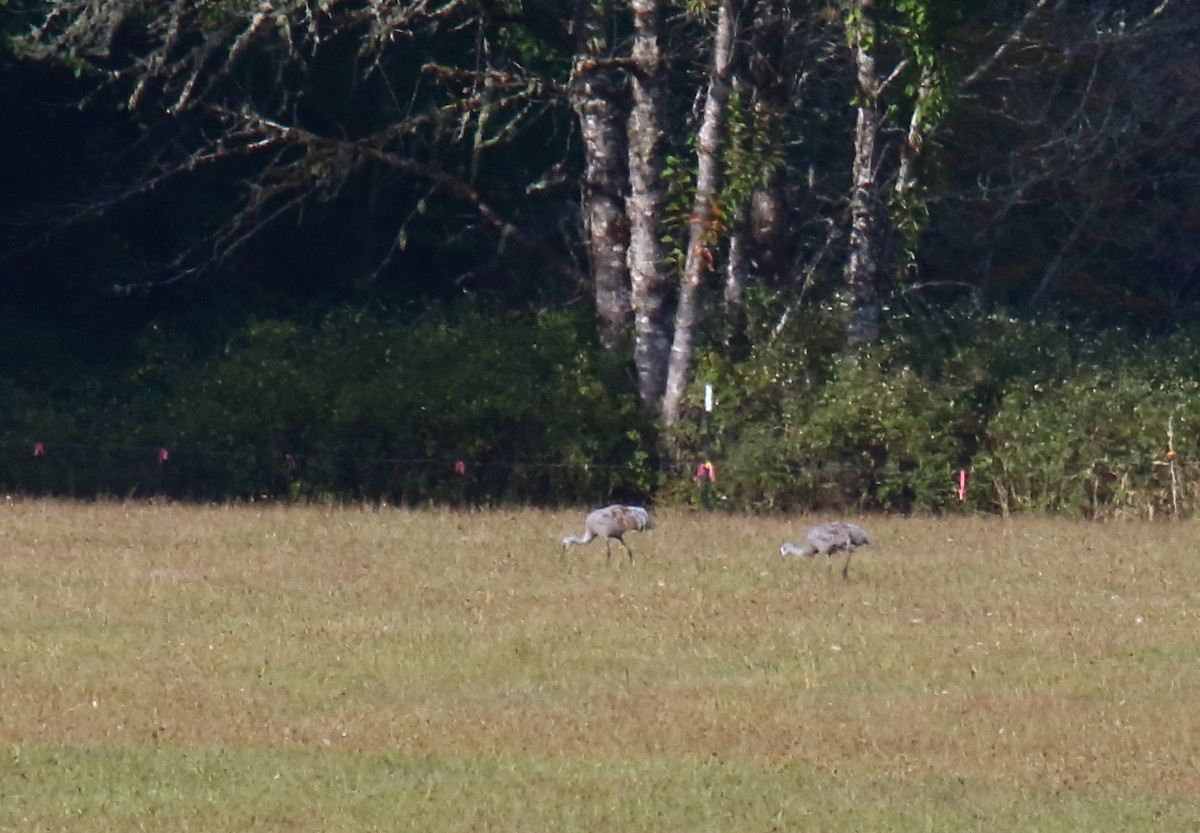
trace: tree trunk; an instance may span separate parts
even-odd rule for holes
[[[785,224],[785,171],[781,168],[762,187],[753,189],[747,202],[740,206],[731,222],[728,258],[724,288],[724,302],[728,308],[742,305],[746,286],[752,278],[767,286],[779,287],[786,284],[789,244],[784,234]]]
[[[748,203],[740,206],[732,220],[732,226],[730,230],[725,277],[723,291],[723,300],[727,310],[731,311],[741,307],[744,300],[744,292],[753,268],[750,251],[751,247],[749,239],[752,233],[750,225],[751,211]]]
[[[676,309],[674,334],[663,406],[663,420],[668,426],[678,422],[694,356],[694,332],[699,316],[699,294],[705,271],[711,262],[714,239],[715,204],[721,181],[721,145],[726,131],[728,104],[731,87],[732,61],[736,17],[735,0],[721,0],[718,8],[716,30],[713,42],[712,66],[698,139],[697,176],[693,208],[690,220],[683,278]]]
[[[579,119],[585,166],[581,197],[581,206],[588,242],[590,266],[601,346],[610,349],[619,346],[631,332],[632,314],[628,258],[629,224],[625,213],[624,194],[628,182],[627,157],[621,110],[617,100],[619,84],[613,69],[601,63],[609,48],[606,25],[608,2],[596,3],[591,0],[576,0],[575,23],[576,50],[570,89],[572,105]]]
[[[847,279],[850,295],[850,316],[846,332],[852,345],[862,346],[878,342],[882,331],[882,300],[887,272],[881,256],[886,249],[883,239],[887,232],[886,218],[876,179],[876,145],[882,120],[879,102],[881,84],[871,50],[876,40],[876,27],[874,17],[874,0],[853,0],[851,15],[851,40],[857,76],[858,99],[850,206],[851,222]]]
[[[932,67],[928,65],[922,67],[905,140],[900,149],[894,193],[897,200],[902,203],[909,198],[917,184],[916,164],[922,150],[928,128],[927,113],[930,95],[933,89],[935,79]]]
[[[629,152],[630,192],[626,202],[630,231],[628,259],[635,334],[634,356],[641,402],[646,409],[657,410],[665,391],[670,348],[670,340],[666,307],[669,285],[662,272],[664,253],[660,230],[667,191],[661,177],[665,114],[665,74],[660,45],[662,22],[661,0],[631,0],[635,31],[632,57],[634,66],[631,76],[632,106],[627,125]]]

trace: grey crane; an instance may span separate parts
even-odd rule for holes
[[[832,571],[832,559],[836,552],[846,551],[846,560],[842,573],[843,579],[848,579],[849,564],[855,549],[870,543],[867,532],[861,527],[855,524],[836,521],[813,525],[807,530],[803,546],[786,541],[779,550],[782,556],[793,555],[813,557],[824,552],[830,559],[829,567]]]
[[[626,548],[631,564],[634,560],[634,553],[622,537],[626,532],[648,530],[656,528],[654,520],[647,510],[641,507],[616,504],[592,511],[585,519],[583,536],[570,535],[563,538],[563,555],[572,544],[586,544],[598,537],[604,537],[606,544],[606,561],[611,561],[611,540],[616,539]]]

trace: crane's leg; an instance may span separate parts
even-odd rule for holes
[[[606,544],[606,564],[611,562],[611,538],[605,538]]]
[[[848,580],[850,561],[852,557],[853,553],[853,549],[848,549],[846,561],[842,573],[842,577],[844,580]]]
[[[633,564],[634,562],[634,554],[630,546],[623,539],[623,537],[619,537],[618,539],[626,549],[627,551],[630,563]]]

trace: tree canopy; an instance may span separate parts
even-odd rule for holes
[[[561,314],[586,322],[592,337],[577,347],[623,361],[627,371],[610,394],[635,397],[642,436],[664,429],[650,456],[686,456],[703,396],[697,373],[769,353],[780,339],[831,361],[912,337],[914,316],[934,340],[999,310],[1164,335],[1188,327],[1197,316],[1198,102],[1194,52],[1200,9],[1171,0],[962,0],[832,0],[818,3],[781,0],[580,0],[571,4],[528,0],[214,0],[210,2],[123,0],[11,0],[0,8],[5,41],[0,98],[8,115],[0,200],[0,260],[11,297],[4,377],[16,392],[64,392],[102,367],[116,378],[148,378],[169,350],[175,364],[209,361],[257,320],[278,319],[315,327],[338,308],[421,310],[469,299],[503,317]]]

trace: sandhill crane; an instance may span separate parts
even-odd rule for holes
[[[563,540],[563,555],[572,544],[586,544],[598,537],[604,537],[606,544],[606,561],[611,561],[611,540],[616,539],[626,548],[631,564],[634,560],[634,553],[622,537],[626,532],[651,530],[655,528],[654,518],[642,507],[617,504],[593,511],[586,517],[583,536],[566,536]]]
[[[848,579],[849,564],[856,547],[870,544],[867,532],[858,525],[841,522],[829,522],[812,526],[807,530],[804,544],[800,546],[786,541],[780,548],[781,555],[795,555],[811,557],[824,553],[830,558],[829,569],[832,570],[832,559],[835,553],[844,550],[847,554],[842,574],[843,579]]]

